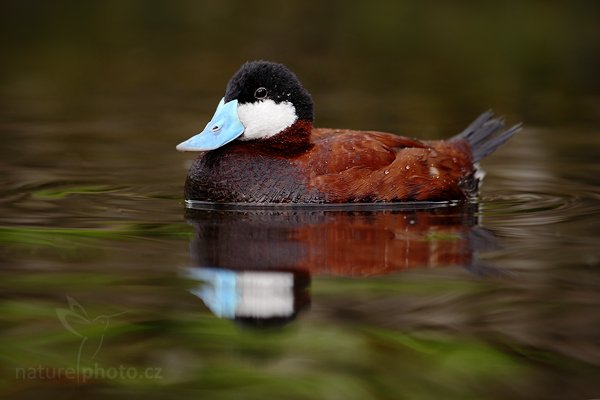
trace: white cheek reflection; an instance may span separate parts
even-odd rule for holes
[[[232,319],[238,317],[266,318],[281,317],[288,317],[294,314],[294,275],[290,272],[252,271],[238,271],[216,268],[191,268],[187,271],[191,277],[205,282],[198,288],[191,291],[194,295],[198,296],[215,315],[219,317]]]
[[[273,100],[265,100],[252,103],[242,104],[238,105],[238,116],[245,128],[244,133],[239,139],[244,140],[262,139],[270,137],[282,131],[292,125],[297,119],[295,108],[292,103],[288,102],[275,103]]]

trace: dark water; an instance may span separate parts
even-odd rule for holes
[[[26,2],[2,5],[7,60],[2,67],[0,126],[0,398],[120,398],[467,399],[588,399],[600,397],[600,145],[597,68],[597,7],[590,4],[529,6],[517,2],[491,6],[401,6],[382,2],[381,8],[302,2],[256,4],[182,2],[178,7],[156,2],[108,2],[63,8]],[[479,204],[471,206],[425,204],[384,208],[262,208],[185,207],[181,190],[191,155],[174,152],[174,146],[202,127],[220,99],[227,77],[247,58],[270,58],[292,64],[315,98],[318,126],[379,129],[427,138],[451,136],[491,104],[513,121],[524,120],[527,128],[482,164],[487,173]],[[310,15],[324,28],[316,33],[302,24]],[[273,20],[264,15],[275,6],[280,18]],[[465,60],[468,53],[480,55],[475,66]],[[489,15],[497,15],[487,23],[476,22]],[[24,29],[24,20],[38,30]],[[510,21],[511,33],[502,29]]]

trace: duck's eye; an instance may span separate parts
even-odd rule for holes
[[[256,90],[254,93],[254,97],[257,99],[261,100],[266,98],[268,93],[266,88],[262,87],[261,87],[257,89]]]

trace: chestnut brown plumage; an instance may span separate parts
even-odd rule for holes
[[[459,137],[446,141],[423,141],[381,132],[312,128],[308,121],[300,121],[280,134],[268,140],[242,142],[237,140],[224,147],[201,155],[193,164],[186,182],[185,192],[187,199],[222,202],[283,203],[328,203],[466,200],[476,195],[478,182],[473,154],[479,154],[467,137]],[[516,132],[520,127],[514,127],[499,136],[485,128],[488,141],[480,138],[476,131],[494,124],[496,132],[502,125],[487,112],[470,137],[476,138],[488,149],[490,140],[501,136],[503,140]]]

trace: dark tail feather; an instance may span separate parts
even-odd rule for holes
[[[451,138],[452,141],[465,140],[470,144],[474,163],[478,162],[485,157],[493,152],[521,129],[522,124],[517,124],[507,130],[501,131],[504,126],[504,120],[501,118],[493,118],[493,114],[490,110],[482,114],[461,133]]]

